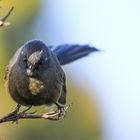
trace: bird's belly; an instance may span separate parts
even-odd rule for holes
[[[44,87],[45,83],[42,81],[35,78],[32,78],[24,76],[17,77],[13,76],[12,75],[9,79],[8,84],[8,90],[12,98],[18,103],[26,106],[27,105],[41,105],[45,104],[45,99],[47,95],[47,88]]]
[[[56,85],[58,85],[54,82],[47,83],[42,80],[36,78],[24,76],[14,76],[16,75],[9,77],[8,86],[9,92],[12,98],[18,103],[26,106],[27,105],[32,105],[36,106],[46,104],[51,104],[55,102],[59,99],[60,95],[60,91],[58,86],[56,89]]]

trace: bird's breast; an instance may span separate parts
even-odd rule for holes
[[[34,96],[39,94],[42,93],[42,92],[45,88],[43,81],[33,78],[29,78],[29,90],[32,95],[34,95]]]

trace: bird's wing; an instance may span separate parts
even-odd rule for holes
[[[16,52],[12,58],[11,59],[9,63],[6,67],[4,79],[7,80],[8,76],[9,73],[11,69],[16,62],[18,58],[21,51],[21,46]]]

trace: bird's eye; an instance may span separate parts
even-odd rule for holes
[[[25,62],[27,62],[27,58],[26,57],[22,60]]]
[[[43,60],[41,60],[37,63],[40,65],[44,64],[43,63]]]

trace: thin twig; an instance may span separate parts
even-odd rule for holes
[[[60,115],[60,111],[58,110],[53,112],[49,112],[44,114],[34,114],[37,112],[28,113],[24,111],[20,112],[19,111],[19,110],[21,106],[18,105],[14,111],[8,114],[1,118],[0,119],[0,123],[9,122],[9,121],[14,122],[16,122],[17,123],[19,119],[41,119],[56,120],[60,120],[60,119],[65,117],[65,114],[67,110],[69,107],[70,106],[66,106],[64,109],[64,112],[62,113],[64,113],[61,117]]]
[[[41,115],[43,114],[32,114],[28,113],[30,114],[26,113],[12,114],[11,113],[1,118],[0,119],[0,123],[9,122],[9,121],[14,122],[18,121],[20,119],[44,119],[55,120],[59,120],[59,118],[52,118],[55,117],[60,113],[54,112],[50,112],[48,113]]]
[[[10,15],[14,8],[15,7],[11,7],[11,8],[8,12],[4,17],[0,17],[0,27],[5,26],[7,26],[11,24],[8,22],[6,22],[6,20]]]
[[[4,22],[5,20],[6,22],[6,20],[10,15],[14,8],[15,7],[11,7],[11,8],[8,12],[3,18],[2,16],[0,20]]]

